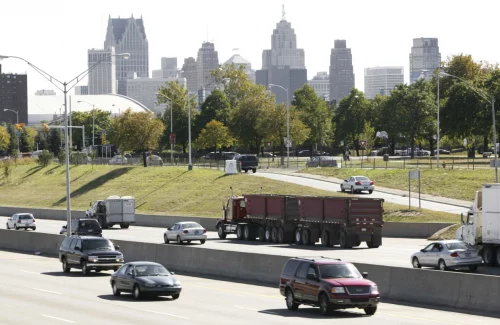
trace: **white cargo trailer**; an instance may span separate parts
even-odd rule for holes
[[[121,228],[129,228],[130,224],[135,224],[135,198],[131,196],[110,196],[104,200],[94,202],[95,209],[91,204],[91,209],[87,211],[88,216],[97,219],[103,229],[119,224]]]
[[[470,245],[475,246],[482,252],[483,260],[486,265],[493,266],[495,265],[500,266],[500,184],[484,184],[481,191],[477,191],[472,207],[467,214],[466,219],[462,214],[462,226],[456,231],[456,238]]]

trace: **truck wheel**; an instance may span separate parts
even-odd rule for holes
[[[242,225],[238,225],[236,231],[237,238],[241,240],[244,238],[243,231],[243,227]]]
[[[346,233],[343,230],[340,234],[340,240],[339,238],[340,243],[340,247],[343,248],[352,248],[352,245],[349,245],[348,242]]]
[[[258,232],[259,241],[264,242],[265,242],[265,231],[264,227],[260,226]]]
[[[310,231],[307,229],[303,229],[301,233],[301,241],[303,245],[311,245]]]
[[[330,247],[330,236],[328,231],[324,230],[323,231],[321,235],[321,242],[323,247]]]
[[[278,229],[275,227],[273,227],[271,231],[271,240],[273,243],[277,243],[278,241]]]
[[[294,233],[295,239],[295,243],[299,245],[303,244],[302,243],[302,233],[301,235],[302,231],[301,228],[299,228],[295,230],[295,235]]]
[[[282,244],[283,243],[284,243],[285,236],[284,229],[280,227],[278,230],[278,243]]]
[[[252,171],[254,173],[256,173],[257,169],[256,171],[256,168],[253,168]]]
[[[224,225],[222,224],[221,223],[218,227],[218,235],[220,239],[226,239],[227,234],[226,233],[224,229]]]
[[[122,223],[121,225],[120,223],[120,228],[124,229],[128,229],[130,225],[128,224]]]
[[[245,241],[249,241],[252,240],[251,235],[251,230],[249,225],[245,225],[243,231],[243,236]]]
[[[488,266],[494,266],[495,264],[495,258],[493,248],[489,245],[485,245],[483,248],[483,254],[482,252],[484,263]]]
[[[244,169],[244,172],[247,173],[248,173],[248,169]]]
[[[272,238],[271,239],[272,234],[272,231],[270,227],[266,227],[265,230],[265,238],[266,242],[271,242]]]

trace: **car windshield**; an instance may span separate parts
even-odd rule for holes
[[[160,265],[138,265],[134,267],[136,271],[136,276],[140,277],[143,276],[169,276],[170,272],[164,267]]]
[[[462,242],[455,242],[451,243],[447,243],[446,246],[448,250],[458,250],[463,249],[467,250],[468,249],[466,245]]]
[[[83,250],[114,250],[114,247],[110,240],[104,239],[93,239],[91,240],[83,240],[82,247]]]
[[[362,278],[362,276],[353,264],[324,264],[319,266],[321,277],[325,279],[334,278]]]
[[[202,228],[201,225],[200,225],[196,223],[186,223],[188,224],[183,224],[182,227],[184,229],[201,228]]]

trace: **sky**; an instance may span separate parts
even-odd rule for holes
[[[0,55],[17,56],[24,58],[61,81],[69,81],[87,69],[87,49],[103,47],[108,17],[143,17],[149,45],[150,70],[160,68],[161,57],[177,57],[180,69],[184,58],[194,57],[204,41],[213,41],[219,56],[219,62],[223,63],[235,53],[233,49],[252,63],[252,69],[262,68],[262,50],[271,48],[271,35],[282,15],[282,5],[285,6],[286,17],[296,32],[298,47],[305,49],[305,60],[309,80],[319,71],[329,71],[330,52],[335,39],[345,39],[352,50],[356,88],[363,90],[364,68],[378,66],[403,66],[405,70],[405,82],[409,81],[409,55],[413,38],[438,37],[442,59],[461,53],[472,55],[474,59],[495,63],[500,62],[500,46],[497,21],[500,4],[498,0],[312,0],[308,1],[286,0],[211,0],[168,1],[148,0],[135,1],[127,0],[25,0],[7,1],[0,2]],[[3,73],[28,73],[28,93],[33,94],[40,89],[57,89],[20,60],[7,59],[0,61]],[[85,78],[78,85],[88,84]]]

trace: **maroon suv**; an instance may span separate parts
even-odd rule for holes
[[[369,315],[375,314],[380,297],[377,285],[373,282],[366,279],[368,275],[365,271],[362,275],[353,264],[336,259],[321,257],[317,258],[307,257],[303,258],[293,258],[288,261],[282,271],[280,281],[280,294],[286,297],[286,305],[289,310],[297,310],[300,304],[319,306],[323,315],[328,315],[335,309],[357,308],[364,309],[365,313]]]

